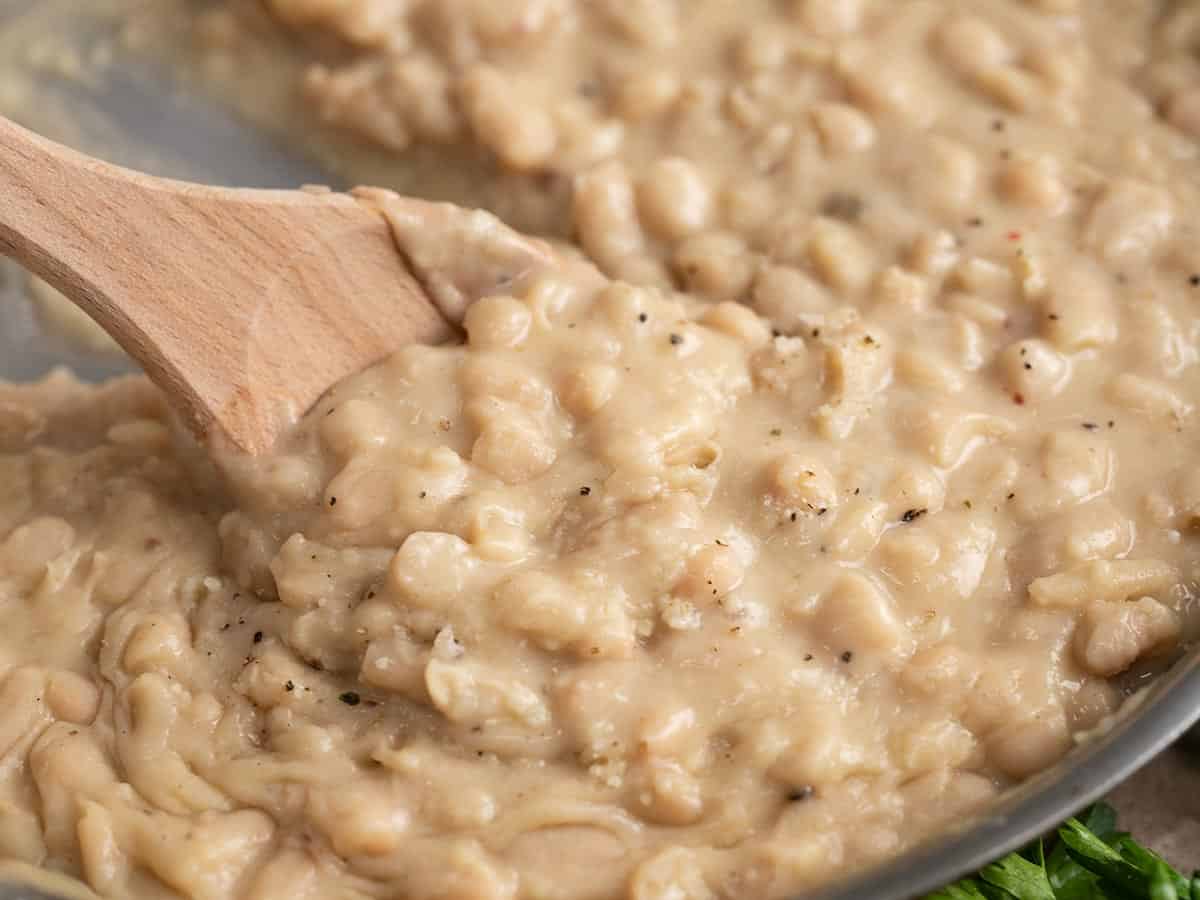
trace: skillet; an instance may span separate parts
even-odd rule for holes
[[[1081,744],[1057,765],[1010,792],[984,814],[874,870],[806,896],[804,900],[909,900],[962,877],[1047,831],[1127,778],[1187,732],[1200,718],[1200,649],[1199,645],[1175,661],[1169,670],[1132,696],[1107,732]],[[95,155],[167,176],[213,181],[232,186],[289,187],[305,183],[339,185],[327,172],[240,122],[230,111],[179,89],[164,73],[132,58],[114,67],[101,84],[47,78],[38,83],[39,109],[69,109],[72,123],[105,123],[102,132],[56,133],[53,122],[28,121],[29,126]],[[98,380],[130,370],[121,359],[85,354],[53,339],[39,339],[32,314],[20,296],[20,273],[6,264],[0,268],[0,379],[29,380],[57,365],[70,365],[81,378]],[[0,880],[0,900],[67,900],[60,896]],[[0,33],[27,8],[23,0],[0,0]],[[155,148],[151,165],[143,154],[145,147]],[[112,143],[112,133],[124,134],[128,140]],[[90,36],[80,32],[81,46]]]

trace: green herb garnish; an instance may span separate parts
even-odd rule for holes
[[[1200,900],[1200,871],[1188,878],[1174,869],[1161,857],[1136,842],[1129,834],[1117,830],[1115,810],[1101,802],[1063,824],[1053,837],[1041,840],[984,868],[978,874],[926,896],[925,900]]]

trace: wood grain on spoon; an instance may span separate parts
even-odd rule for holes
[[[216,188],[151,177],[83,156],[0,118],[0,248],[86,310],[144,369],[202,437],[219,431],[248,453],[262,452],[333,384],[409,342],[442,342],[455,332],[397,250],[388,217],[403,228],[429,220],[431,238],[458,232],[484,214],[399,197],[387,192],[365,192],[363,200],[327,191],[272,191]],[[452,318],[469,299],[470,283],[457,290],[457,275],[424,270],[420,276],[449,301]],[[514,253],[525,261],[547,258],[545,246],[518,238]]]

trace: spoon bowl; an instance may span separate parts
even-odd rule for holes
[[[214,428],[250,454],[262,452],[333,383],[369,365],[405,342],[442,342],[454,332],[406,267],[395,247],[387,220],[372,206],[328,190],[280,191],[217,188],[151,177],[95,160],[40,137],[7,120],[0,120],[0,250],[54,286],[93,317],[174,401],[196,433],[207,437]]]

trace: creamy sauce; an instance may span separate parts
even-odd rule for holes
[[[1200,15],[1187,5],[978,0],[968,3],[768,2],[422,3],[274,0],[269,9],[301,38],[292,62],[329,121],[398,152],[443,143],[491,161],[459,175],[504,186],[510,209],[540,210],[591,259],[511,269],[511,237],[487,218],[476,222],[496,251],[441,283],[468,336],[462,346],[414,347],[336,387],[269,457],[206,456],[175,430],[157,393],[139,378],[86,388],[64,375],[0,393],[0,857],[75,874],[102,896],[211,898],[356,897],[692,900],[782,897],[890,857],[983,808],[999,791],[1051,765],[1121,704],[1114,677],[1165,658],[1196,630],[1200,257],[1196,237]],[[481,234],[422,233],[395,219],[399,248],[418,267],[441,271]],[[249,40],[236,7],[203,15],[203,40],[234,69]]]

